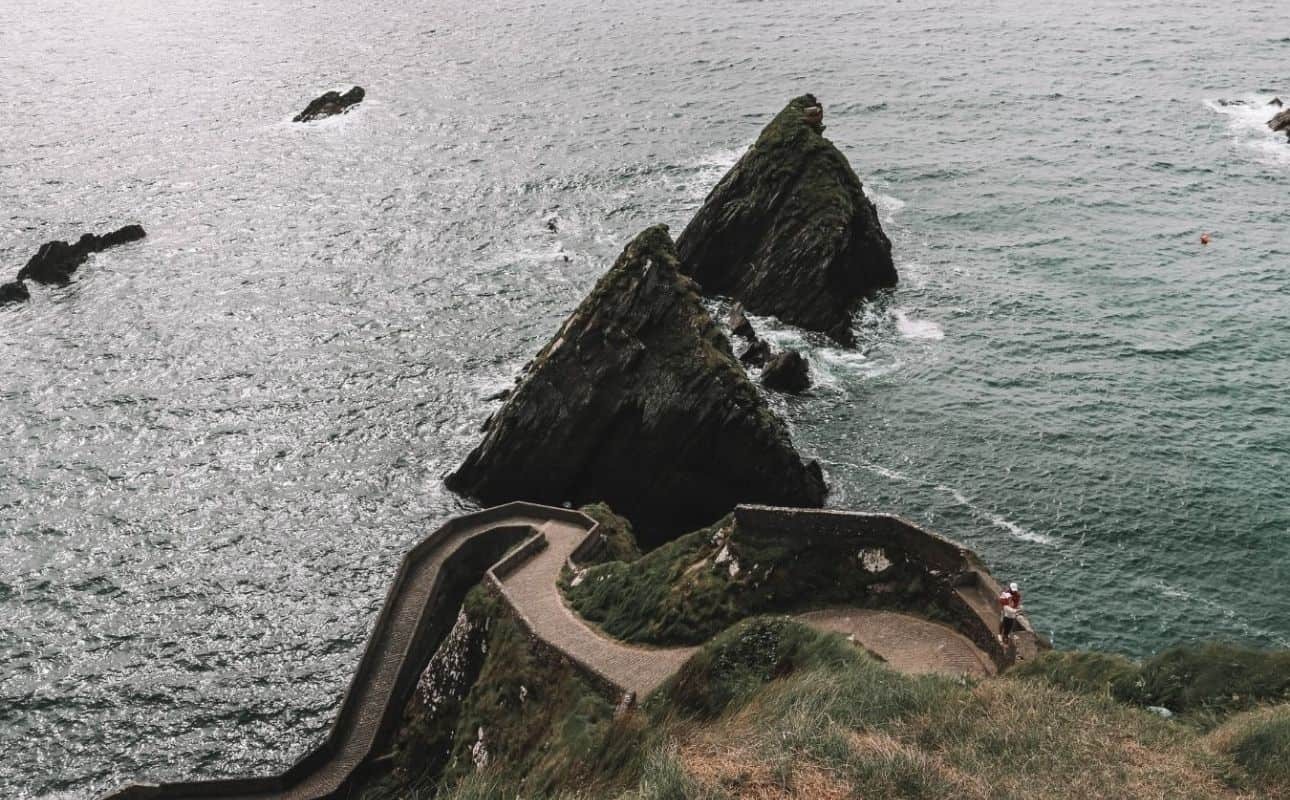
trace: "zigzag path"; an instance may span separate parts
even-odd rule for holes
[[[178,800],[190,798],[221,798],[225,800],[316,800],[344,796],[354,777],[389,745],[406,702],[426,662],[446,634],[465,592],[482,578],[492,581],[533,634],[628,697],[643,698],[676,672],[696,648],[648,648],[612,639],[586,623],[566,606],[556,583],[563,568],[595,533],[595,521],[578,512],[526,503],[511,503],[453,519],[412,549],[399,569],[327,740],[282,774],[272,776],[127,786],[103,800]],[[844,633],[894,667],[903,671],[985,675],[995,672],[992,660],[963,635],[945,626],[902,613],[835,609],[801,615],[797,619],[822,630]]]

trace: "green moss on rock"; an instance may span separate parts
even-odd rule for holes
[[[605,502],[634,522],[637,532],[658,541],[716,520],[740,502],[820,507],[826,492],[819,464],[803,462],[793,447],[786,426],[772,411],[733,355],[728,340],[703,306],[693,281],[681,274],[675,248],[665,226],[655,226],[639,234],[537,357],[504,407],[487,423],[484,439],[446,480],[449,487],[490,504],[522,499],[553,504]]]
[[[845,604],[908,608],[935,619],[943,613],[930,603],[928,593],[921,591],[919,565],[900,560],[877,574],[864,568],[854,544],[844,537],[786,537],[776,533],[738,528],[729,516],[715,524],[686,535],[648,553],[631,564],[612,562],[594,566],[561,581],[570,605],[585,618],[599,625],[607,634],[629,641],[661,645],[698,644],[747,616]],[[880,584],[884,591],[874,594],[869,588]]]
[[[811,114],[821,106],[810,94],[793,99],[768,125],[751,148],[715,187],[677,242],[684,271],[699,282],[706,293],[733,297],[754,313],[776,316],[788,323],[823,332],[844,343],[852,342],[851,316],[863,299],[898,282],[889,241],[881,227],[876,210],[863,191],[862,183],[842,153],[822,134],[823,128]]]

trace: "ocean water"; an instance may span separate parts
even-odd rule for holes
[[[976,548],[1000,577],[1022,581],[1033,619],[1059,645],[1144,655],[1173,642],[1213,636],[1290,647],[1290,492],[1287,488],[1290,271],[1286,202],[1290,144],[1260,127],[1274,93],[1290,98],[1290,9],[1275,0],[1034,3],[928,0],[583,4],[566,2],[258,2],[8,0],[0,38],[5,113],[0,116],[0,266],[15,272],[42,242],[140,221],[150,238],[94,257],[65,289],[35,288],[32,302],[0,312],[0,796],[22,798],[87,798],[125,781],[277,771],[319,738],[338,704],[399,555],[433,527],[469,506],[439,483],[473,444],[492,392],[508,384],[637,230],[661,220],[678,232],[714,183],[787,98],[811,90],[825,103],[828,133],[861,173],[893,240],[902,286],[857,319],[862,346],[849,352],[763,319],[768,337],[808,348],[818,387],[804,399],[775,398],[802,450],[825,464],[835,506],[897,512]],[[287,122],[317,92],[356,83],[369,90],[357,112],[309,127]]]

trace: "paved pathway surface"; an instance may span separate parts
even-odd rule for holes
[[[697,648],[651,648],[628,644],[606,636],[573,612],[565,603],[556,584],[570,554],[586,535],[583,529],[565,522],[551,521],[541,527],[548,546],[500,581],[502,589],[513,607],[520,612],[536,635],[642,699],[678,670]],[[800,614],[795,619],[820,630],[850,635],[858,645],[882,658],[893,669],[912,674],[932,673],[984,676],[998,672],[992,660],[967,638],[948,626],[912,615],[888,611],[839,608]]]
[[[541,531],[546,537],[547,547],[501,580],[501,586],[511,605],[521,613],[534,633],[614,683],[642,699],[678,670],[697,648],[652,648],[627,644],[607,636],[592,627],[566,605],[556,583],[569,556],[586,535],[585,530],[565,522],[551,521],[542,526]]]
[[[807,613],[799,616],[799,620],[817,629],[839,633],[852,637],[856,643],[883,659],[893,669],[912,674],[935,673],[954,675],[990,676],[997,673],[997,666],[971,640],[948,626],[912,615],[888,611],[847,608],[838,608]]]

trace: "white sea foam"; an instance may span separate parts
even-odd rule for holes
[[[747,145],[736,148],[724,148],[712,151],[685,165],[689,169],[695,171],[693,177],[686,180],[688,195],[695,200],[702,200],[731,168],[747,149]]]
[[[1290,145],[1285,134],[1272,131],[1266,123],[1283,108],[1267,105],[1273,96],[1249,94],[1229,101],[1227,106],[1213,100],[1204,101],[1207,107],[1226,118],[1228,129],[1234,144],[1239,148],[1251,151],[1263,160],[1272,163],[1290,165]],[[1238,105],[1233,101],[1242,101]]]
[[[897,309],[892,312],[895,321],[897,330],[903,338],[919,340],[943,340],[945,335],[943,328],[935,322],[928,320],[912,318],[904,311]]]
[[[1239,617],[1235,611],[1210,597],[1192,592],[1160,579],[1155,582],[1161,595],[1179,600],[1203,605],[1215,612],[1216,616],[1225,619],[1229,625],[1241,631],[1250,639],[1266,639],[1271,641],[1278,647],[1283,648],[1290,647],[1290,640],[1268,629],[1254,625]]]
[[[892,223],[896,214],[906,207],[906,202],[894,196],[866,189],[865,193],[878,210],[880,221],[887,226]]]
[[[895,481],[930,486],[935,490],[949,495],[960,505],[968,509],[976,516],[1007,532],[1012,537],[1019,540],[1047,546],[1056,546],[1059,542],[1052,537],[1026,528],[1000,514],[981,507],[971,501],[962,491],[950,486],[923,480],[884,466],[868,462],[853,463],[818,459],[825,464],[836,464],[865,470]]]

